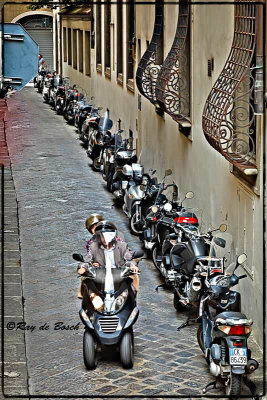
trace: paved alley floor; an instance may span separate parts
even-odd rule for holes
[[[80,300],[76,298],[80,281],[76,274],[77,263],[72,260],[72,252],[85,253],[85,247],[88,236],[84,223],[89,214],[95,212],[103,213],[105,218],[113,221],[133,250],[141,249],[142,245],[138,238],[131,235],[128,228],[128,220],[121,210],[113,206],[113,196],[106,191],[101,175],[93,172],[89,166],[90,161],[75,134],[75,128],[67,125],[62,117],[55,114],[34,89],[29,87],[8,99],[7,130],[7,141],[18,204],[19,225],[24,313],[24,318],[28,328],[25,332],[29,394],[34,395],[62,395],[77,396],[81,395],[105,397],[105,395],[124,396],[135,395],[160,397],[165,395],[191,397],[202,394],[202,388],[213,379],[208,370],[207,365],[196,341],[197,326],[190,326],[177,333],[176,327],[187,319],[186,313],[179,314],[174,310],[172,292],[160,289],[157,294],[155,287],[162,282],[151,261],[142,261],[140,278],[141,284],[138,300],[140,315],[134,329],[135,339],[135,364],[132,370],[124,370],[117,355],[108,360],[99,354],[98,367],[93,371],[86,371],[83,364],[82,346],[83,328],[79,318]],[[262,369],[251,379],[260,387]],[[6,394],[20,394],[13,387]],[[68,326],[77,326],[75,330],[62,329]],[[210,395],[224,392],[212,391]]]

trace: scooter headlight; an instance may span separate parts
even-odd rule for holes
[[[128,289],[125,290],[116,298],[114,306],[115,310],[115,311],[119,311],[123,306],[127,298],[128,294]]]
[[[158,209],[158,207],[156,206],[152,206],[151,209],[154,214],[157,213]]]
[[[100,296],[99,296],[95,293],[91,291],[90,295],[90,299],[96,311],[101,311],[99,312],[103,311],[104,307],[104,303]]]
[[[170,203],[165,203],[163,207],[165,211],[171,211],[172,209],[172,204]]]

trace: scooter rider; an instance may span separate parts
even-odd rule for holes
[[[110,270],[110,268],[123,267],[128,262],[131,270],[135,273],[139,272],[136,262],[132,258],[132,252],[128,249],[128,244],[117,237],[117,229],[115,225],[108,221],[102,220],[96,225],[94,239],[89,246],[87,254],[84,258],[84,263],[79,264],[78,273],[81,275],[86,274],[89,266],[85,263],[89,263],[96,267],[104,267]],[[132,285],[137,293],[139,287],[139,279],[138,275],[131,276],[133,281]]]
[[[103,216],[102,215],[97,213],[92,213],[94,214],[89,215],[85,222],[85,226],[88,231],[92,236],[88,241],[86,245],[87,252],[88,252],[91,244],[95,239],[94,237],[95,229],[96,225],[101,221],[103,220]],[[81,282],[78,292],[78,298],[82,299],[82,279]]]

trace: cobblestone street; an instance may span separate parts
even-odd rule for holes
[[[12,254],[7,255],[5,266],[10,269],[6,294],[12,297],[5,299],[5,327],[8,322],[20,322],[24,319],[29,329],[25,331],[26,358],[24,344],[24,331],[5,331],[5,354],[8,370],[19,372],[17,377],[5,378],[5,394],[10,395],[25,394],[55,396],[65,395],[74,396],[84,395],[102,398],[106,395],[123,396],[183,396],[187,398],[202,394],[202,388],[213,379],[196,340],[197,325],[191,326],[177,332],[177,326],[186,320],[187,313],[178,314],[172,305],[173,297],[172,292],[162,289],[156,292],[154,288],[162,282],[151,261],[145,259],[140,265],[140,292],[138,296],[140,315],[134,328],[135,340],[135,363],[132,370],[124,370],[116,353],[110,360],[99,353],[98,366],[94,371],[85,371],[82,351],[83,327],[79,318],[80,300],[76,297],[80,282],[76,272],[77,263],[72,260],[72,252],[85,253],[85,247],[88,236],[84,223],[89,214],[95,212],[103,213],[106,219],[113,221],[124,238],[135,251],[142,248],[141,241],[129,233],[128,220],[121,210],[113,206],[113,197],[105,188],[101,175],[92,171],[89,160],[77,137],[74,127],[68,126],[61,116],[56,115],[33,88],[29,87],[9,98],[6,122],[6,136],[18,205],[19,229],[9,234],[9,242],[14,244]],[[251,378],[260,390],[262,378],[262,368]],[[55,329],[56,322],[61,322],[66,326],[79,326],[77,330]],[[4,189],[13,188],[8,168],[5,173],[6,185]],[[13,194],[8,207],[17,207]],[[216,395],[224,393],[212,390],[208,395]],[[20,256],[21,264],[22,292],[20,286]],[[255,352],[255,359],[261,357],[260,352]],[[13,212],[13,226],[17,216]],[[18,232],[20,241],[20,254],[18,247]]]

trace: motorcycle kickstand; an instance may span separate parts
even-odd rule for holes
[[[164,284],[158,285],[155,289],[155,291],[158,292],[158,289],[161,288],[166,288],[166,283],[162,283]]]
[[[244,378],[243,376],[243,381],[247,387],[248,387],[251,393],[251,395],[254,397],[251,399],[255,400],[258,400],[259,398],[259,397],[256,392],[256,386],[251,380],[250,381],[246,375]]]
[[[192,325],[196,323],[197,323],[197,319],[191,319],[189,316],[188,319],[183,323],[179,326],[177,327],[177,331],[179,331],[184,328],[188,326],[190,326],[191,321],[192,323]]]
[[[202,390],[203,395],[204,394],[213,389],[217,389],[220,387],[216,386],[216,385],[218,381],[217,377],[216,380],[211,382],[205,386]]]

